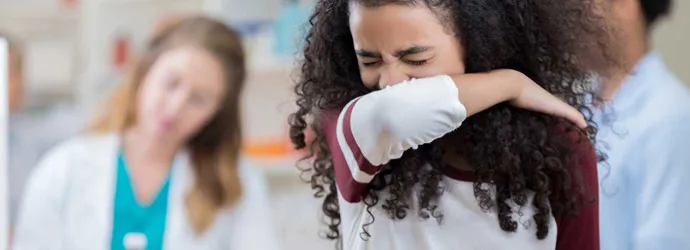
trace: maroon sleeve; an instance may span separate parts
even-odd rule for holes
[[[585,197],[580,197],[584,200],[585,204],[578,212],[576,217],[561,218],[557,219],[557,243],[556,250],[600,250],[599,233],[598,178],[596,154],[591,144],[588,140],[584,139],[579,144],[576,151],[579,161],[580,171],[585,189]],[[576,195],[581,195],[578,188],[573,189],[579,193]]]
[[[355,175],[366,176],[373,176],[380,170],[380,166],[375,166],[368,161],[357,144],[354,138],[353,132],[350,126],[350,119],[353,108],[357,101],[355,101],[344,110],[335,110],[325,111],[322,117],[322,125],[332,158],[336,183],[341,196],[347,201],[351,203],[355,203],[360,201],[362,193],[368,182],[358,181],[354,178]],[[338,120],[341,115],[343,121],[341,126],[338,125]],[[352,157],[349,163],[346,157],[346,154]],[[342,137],[338,139],[338,133],[342,133]]]

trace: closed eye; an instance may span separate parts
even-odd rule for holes
[[[411,65],[418,66],[422,66],[428,63],[428,60],[404,60],[405,63],[407,63]]]
[[[381,61],[377,61],[373,62],[364,62],[361,64],[365,67],[370,67],[378,65],[380,62]]]

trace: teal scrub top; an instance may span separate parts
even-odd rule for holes
[[[120,151],[117,156],[117,177],[114,201],[113,217],[111,243],[111,250],[131,250],[124,247],[124,239],[127,234],[145,236],[146,240],[146,250],[162,250],[164,234],[165,230],[168,204],[168,194],[170,183],[170,176],[168,175],[158,193],[150,205],[143,205],[138,202],[135,195],[123,153]]]

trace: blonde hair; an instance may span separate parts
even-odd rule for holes
[[[100,116],[95,117],[87,128],[88,132],[105,133],[124,130],[135,123],[135,96],[143,79],[152,65],[162,53],[180,46],[195,46],[205,50],[214,56],[223,66],[227,88],[225,100],[213,118],[188,143],[194,168],[195,178],[194,188],[186,195],[185,203],[191,223],[197,233],[201,233],[211,225],[218,211],[233,204],[240,198],[242,191],[238,170],[238,161],[241,143],[240,102],[240,94],[245,80],[245,63],[243,50],[240,39],[234,31],[218,21],[205,17],[198,16],[182,18],[155,33],[142,57],[136,64],[126,80],[114,90]]]

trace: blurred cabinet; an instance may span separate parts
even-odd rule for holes
[[[75,101],[80,105],[89,106],[99,103],[106,92],[122,79],[121,68],[113,67],[113,47],[116,40],[125,37],[133,55],[141,50],[154,23],[160,18],[170,13],[201,12],[203,0],[15,0],[0,0],[0,29],[14,35],[22,41],[25,56],[24,71],[30,102],[52,102],[67,99]]]
[[[22,43],[22,48],[24,56],[24,65],[23,69],[29,105],[36,104],[38,105],[59,100],[74,98],[76,83],[78,57],[77,53],[80,16],[80,9],[78,4],[64,2],[56,0],[0,0],[0,29],[18,38]]]

